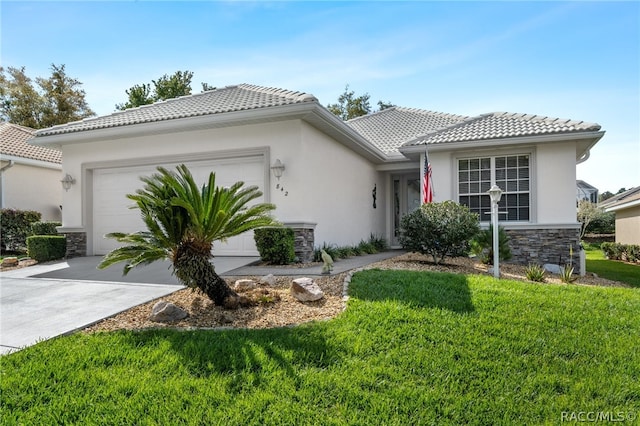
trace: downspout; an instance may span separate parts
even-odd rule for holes
[[[4,208],[4,192],[3,188],[4,184],[4,180],[2,179],[2,175],[5,170],[7,170],[15,165],[15,161],[13,160],[9,160],[9,163],[4,166],[0,168],[0,208]]]
[[[589,159],[590,155],[590,150],[583,154],[583,156],[578,159],[576,165],[580,164]]]

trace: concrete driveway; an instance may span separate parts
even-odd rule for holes
[[[158,263],[132,270],[126,277],[122,277],[122,267],[117,265],[105,270],[95,269],[101,258],[97,256],[70,259],[66,261],[34,266],[0,273],[0,354],[6,354],[47,339],[70,333],[135,306],[166,295],[183,288],[170,273],[169,263]],[[258,257],[219,257],[213,260],[219,275],[257,261]]]

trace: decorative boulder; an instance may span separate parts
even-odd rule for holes
[[[17,257],[7,257],[2,260],[2,266],[6,267],[10,267],[17,266],[19,263],[19,261]]]
[[[290,292],[293,297],[302,302],[315,301],[323,298],[324,294],[318,285],[310,278],[305,277],[293,280],[290,288]]]
[[[274,275],[273,274],[269,274],[260,278],[260,283],[266,284],[272,286],[274,286],[276,283],[276,279]]]
[[[247,291],[256,288],[257,283],[250,279],[238,279],[240,280],[236,280],[234,287],[235,292],[236,291]]]
[[[174,304],[169,302],[163,301],[159,301],[153,306],[151,314],[149,318],[151,321],[158,322],[171,322],[180,320],[186,318],[188,315],[188,313]]]
[[[543,266],[544,270],[550,273],[556,274],[560,274],[561,270],[561,268],[559,265],[553,264],[544,264]]]

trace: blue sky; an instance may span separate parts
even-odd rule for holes
[[[125,89],[182,69],[194,72],[192,88],[198,93],[202,81],[218,87],[247,83],[311,92],[325,105],[334,102],[347,84],[358,94],[368,92],[374,105],[379,99],[403,106],[467,115],[497,111],[520,112],[599,123],[606,132],[587,162],[577,166],[578,177],[606,192],[640,185],[640,3],[636,2],[290,2],[137,1],[97,2],[85,1],[45,2],[4,0],[0,3],[1,25],[1,65],[26,68],[28,77],[48,76],[50,64],[66,64],[67,74],[81,81],[90,107],[100,115],[112,113],[115,104],[126,101]]]

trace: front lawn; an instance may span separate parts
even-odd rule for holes
[[[601,412],[610,415],[640,415],[640,294],[635,289],[539,284],[501,280],[483,276],[425,272],[369,270],[356,274],[351,282],[349,308],[337,319],[291,328],[263,330],[121,332],[77,335],[51,340],[1,358],[1,418],[3,424],[222,424],[226,425],[267,424],[326,425],[508,424],[557,424],[585,412]]]
[[[640,265],[627,263],[620,261],[609,260],[605,258],[604,252],[600,249],[599,244],[585,244],[586,262],[586,268],[588,273],[595,273],[601,277],[612,280],[626,283],[634,287],[640,288]]]

